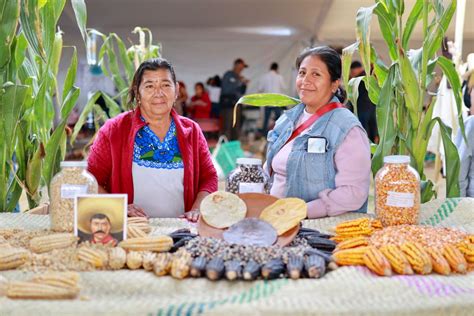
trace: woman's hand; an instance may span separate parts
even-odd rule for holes
[[[196,209],[189,211],[184,213],[184,214],[180,216],[180,218],[184,218],[191,222],[197,222],[199,218],[200,214],[200,211],[197,209]]]
[[[135,204],[129,204],[127,208],[127,211],[128,217],[144,217],[148,218],[148,216],[144,210],[144,209],[139,206]]]

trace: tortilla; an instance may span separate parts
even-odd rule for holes
[[[221,229],[226,228],[236,223],[245,218],[247,211],[246,203],[236,195],[228,192],[218,191],[206,196],[201,203],[200,210],[203,220],[210,226]]]
[[[307,217],[307,206],[304,200],[296,198],[286,198],[284,199],[280,199],[264,209],[260,215],[260,219],[267,221],[269,223],[277,230],[278,236],[280,236],[291,229],[298,225],[301,221]]]
[[[232,244],[247,245],[260,246],[264,247],[273,245],[277,239],[277,233],[273,226],[267,222],[256,218],[244,218],[244,219],[233,225],[227,230],[223,233],[223,237],[225,241]]]

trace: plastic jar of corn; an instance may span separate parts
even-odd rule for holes
[[[375,177],[375,212],[378,219],[386,226],[405,224],[417,224],[420,210],[420,177],[416,170],[410,166],[410,156],[394,155],[384,157],[384,165],[377,173]]]
[[[50,206],[49,211],[50,215],[51,227],[52,231],[65,232],[73,232],[74,224],[74,203],[76,194],[98,194],[98,184],[94,176],[86,170],[87,166],[87,161],[64,161],[60,163],[61,170],[53,178],[50,185]]]

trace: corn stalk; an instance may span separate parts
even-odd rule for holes
[[[368,88],[370,100],[376,105],[377,122],[380,136],[380,141],[372,160],[372,170],[374,175],[383,166],[383,156],[394,154],[410,155],[411,164],[418,172],[422,179],[422,202],[426,202],[434,196],[433,183],[427,179],[424,170],[424,160],[427,150],[428,142],[435,124],[439,125],[446,155],[447,179],[447,197],[459,196],[458,176],[460,164],[457,150],[451,139],[451,129],[443,123],[439,117],[433,117],[434,97],[430,105],[424,102],[435,68],[439,67],[450,83],[455,97],[459,124],[464,135],[464,128],[461,112],[461,87],[459,77],[451,61],[437,54],[441,46],[442,41],[456,8],[456,0],[451,0],[446,7],[443,0],[417,0],[404,23],[405,4],[403,0],[376,0],[373,6],[360,8],[357,13],[356,24],[357,42],[345,48],[343,52],[343,82],[352,103],[356,105],[358,84],[363,81]],[[390,62],[386,65],[379,57],[370,41],[370,23],[374,14],[378,19],[379,27],[389,52]],[[359,77],[348,80],[349,70],[353,54],[359,52],[366,73],[365,77]],[[424,39],[422,47],[412,50],[408,49],[412,33],[417,24],[421,24]]]

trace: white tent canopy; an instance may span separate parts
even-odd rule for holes
[[[347,46],[355,41],[355,16],[359,7],[372,5],[374,0],[158,0],[87,0],[88,18],[87,26],[105,33],[116,32],[124,39],[131,38],[137,42],[136,35],[130,33],[136,25],[151,28],[156,42],[162,43],[162,54],[174,64],[178,78],[188,84],[188,93],[193,94],[192,85],[198,81],[204,81],[209,77],[216,74],[222,75],[225,71],[231,68],[233,59],[241,57],[251,66],[242,73],[252,81],[247,92],[254,92],[259,78],[268,69],[271,62],[278,62],[289,88],[287,93],[292,94],[294,77],[293,63],[300,50],[310,44],[328,44],[338,46]],[[65,43],[76,45],[83,52],[83,45],[77,28],[73,11],[69,3],[60,22],[61,29],[65,32]],[[474,20],[467,14],[464,29],[463,56],[470,52],[474,52]],[[371,36],[379,53],[384,54],[386,50],[377,25],[377,19],[374,17]],[[421,46],[422,35],[419,29],[414,29],[412,48]],[[474,13],[474,0],[467,0],[466,12]],[[447,35],[450,39],[454,39],[454,17]],[[405,0],[407,13],[411,8],[416,0]],[[85,53],[80,54],[85,60]]]

